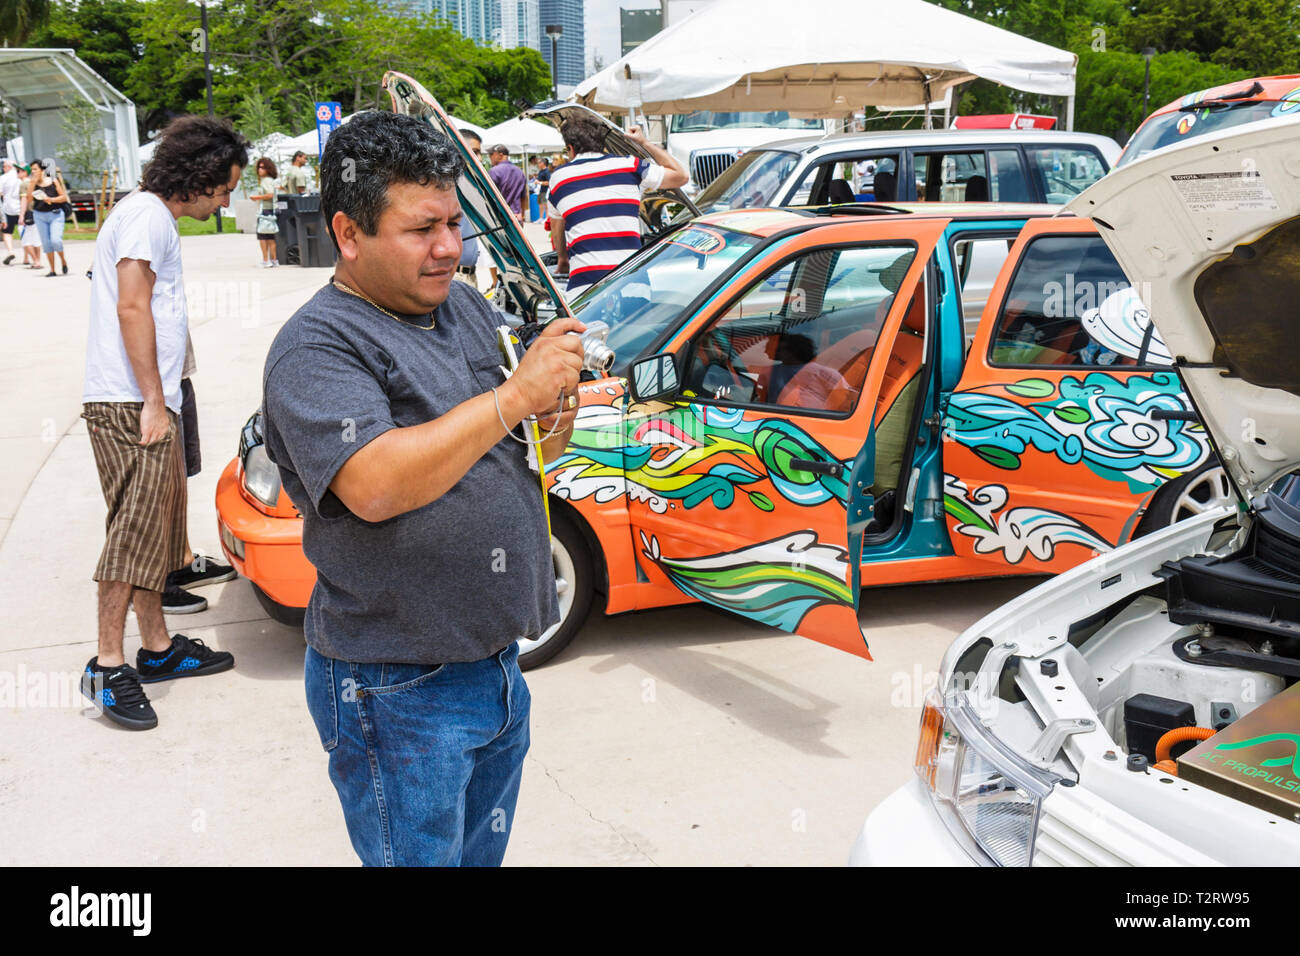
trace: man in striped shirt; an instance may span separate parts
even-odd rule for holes
[[[642,192],[685,186],[689,177],[679,162],[664,150],[648,142],[639,127],[632,127],[627,135],[647,150],[655,161],[601,153],[606,130],[596,119],[580,116],[567,119],[560,128],[571,160],[552,171],[548,198],[552,208],[551,227],[560,273],[568,272],[567,291],[571,297],[605,276],[641,246],[639,208]]]

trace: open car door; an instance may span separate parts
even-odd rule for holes
[[[947,222],[898,216],[799,233],[770,245],[705,306],[670,343],[666,354],[645,359],[630,370],[635,403],[628,410],[624,455],[629,517],[641,572],[653,583],[666,583],[687,595],[766,624],[871,659],[858,617],[863,534],[874,516],[876,408],[895,377],[895,339],[919,333],[903,328],[918,301],[924,309],[924,271]],[[665,240],[710,255],[731,238],[726,229],[693,225]]]

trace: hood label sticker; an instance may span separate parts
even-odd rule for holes
[[[682,246],[703,256],[713,255],[725,248],[727,244],[725,237],[720,233],[714,230],[698,226],[694,226],[684,229],[668,240],[670,244]]]
[[[1177,174],[1169,176],[1189,212],[1222,212],[1267,211],[1279,209],[1275,199],[1258,170],[1247,168],[1233,171]]]

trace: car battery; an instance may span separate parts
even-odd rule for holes
[[[1300,820],[1300,683],[1296,683],[1176,759],[1180,777],[1291,820]]]

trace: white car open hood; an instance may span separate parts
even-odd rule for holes
[[[1151,311],[1152,320],[1173,355],[1188,392],[1217,445],[1223,463],[1246,499],[1268,487],[1275,478],[1300,466],[1300,118],[1279,118],[1243,125],[1159,151],[1110,173],[1075,199],[1068,208],[1095,221],[1103,238]]]

